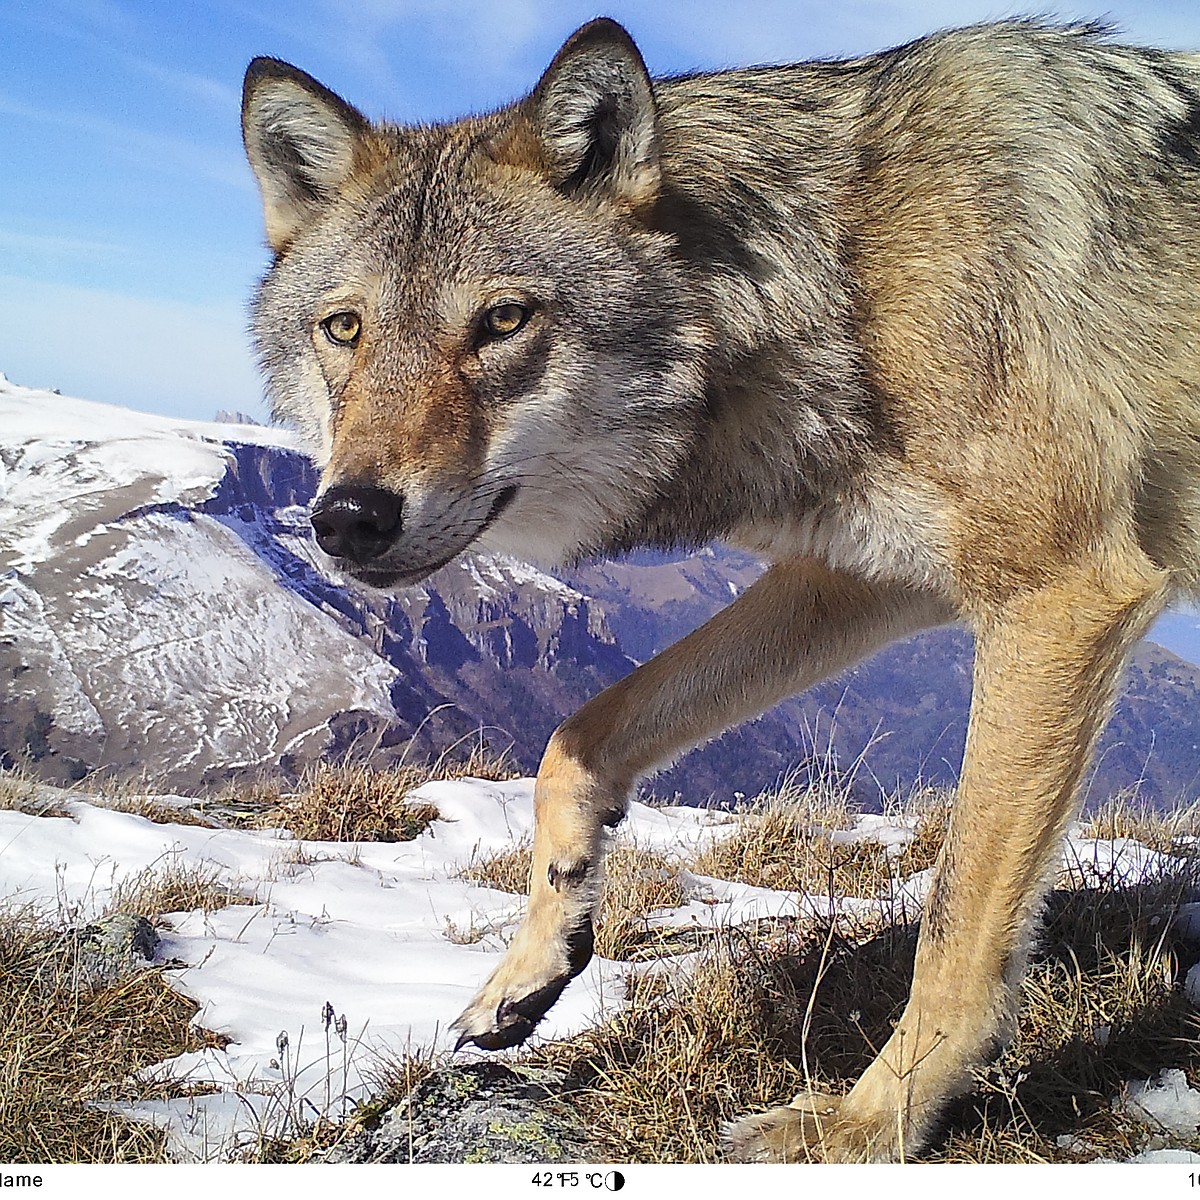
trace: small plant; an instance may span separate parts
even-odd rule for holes
[[[232,905],[248,905],[257,903],[256,899],[238,891],[224,880],[222,869],[213,864],[193,864],[185,862],[180,855],[167,854],[158,862],[150,865],[137,874],[121,879],[113,889],[106,908],[111,912],[124,912],[157,920],[165,913],[198,911],[211,912]]]
[[[408,793],[427,780],[415,768],[405,767],[392,770],[380,770],[365,766],[341,767],[319,764],[305,775],[296,793],[281,799],[279,806],[264,815],[264,824],[284,825],[299,839],[317,841],[370,841],[387,842],[410,841],[420,835],[439,814],[431,804],[409,800]]]

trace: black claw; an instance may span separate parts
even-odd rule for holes
[[[497,1009],[493,1028],[478,1035],[463,1032],[455,1046],[455,1052],[470,1042],[487,1051],[506,1049],[524,1042],[533,1032],[536,1026],[560,997],[570,981],[586,967],[594,952],[594,931],[590,915],[586,915],[568,939],[568,973],[520,999],[502,1001]]]
[[[456,1050],[469,1043],[473,1043],[482,1050],[491,1051],[506,1049],[519,1044],[528,1038],[534,1028],[535,1022],[520,1022],[503,1028],[496,1028],[477,1035],[465,1034],[457,1041]]]
[[[586,968],[594,953],[594,931],[591,917],[588,913],[567,940],[569,978],[574,978]]]

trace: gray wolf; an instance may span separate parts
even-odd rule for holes
[[[637,779],[680,752],[915,629],[958,620],[976,633],[973,703],[960,788],[922,925],[910,999],[890,1039],[846,1097],[806,1095],[730,1127],[733,1154],[748,1159],[892,1160],[921,1150],[945,1105],[1007,1034],[1032,928],[1127,652],[1171,596],[1197,588],[1200,510],[1200,58],[1115,45],[1102,27],[1015,20],[946,32],[870,57],[653,80],[628,33],[601,19],[572,35],[527,98],[492,113],[433,127],[375,124],[294,66],[257,58],[246,75],[242,124],[275,258],[254,304],[254,334],[276,412],[306,431],[324,471],[311,518],[319,545],[359,579],[383,588],[415,582],[471,546],[554,564],[646,546],[692,546],[722,538],[770,561],[763,579],[707,624],[587,704],[552,735],[536,783],[537,830],[527,918],[500,965],[457,1022],[463,1040],[491,1050],[522,1042],[590,957],[601,850]]]

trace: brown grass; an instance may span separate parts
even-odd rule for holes
[[[463,761],[440,760],[432,766],[406,765],[385,769],[353,764],[319,764],[307,770],[294,794],[283,795],[247,822],[258,827],[284,825],[297,839],[330,841],[409,841],[419,836],[438,815],[435,806],[408,798],[408,793],[427,782],[468,778],[503,780],[519,777],[511,763],[476,750]]]
[[[869,898],[888,894],[893,882],[933,865],[945,834],[950,809],[945,796],[924,793],[910,800],[902,812],[917,822],[913,840],[898,853],[889,852],[880,842],[865,840],[838,845],[829,834],[852,827],[857,813],[844,794],[824,788],[800,790],[787,787],[762,795],[743,810],[741,828],[733,835],[713,843],[691,859],[687,866],[696,873],[755,886],[821,895]]]
[[[37,781],[21,769],[0,770],[0,809],[14,811],[33,816],[64,817],[69,815],[52,793],[42,792]]]
[[[156,920],[166,913],[199,911],[210,912],[232,905],[247,905],[257,903],[256,899],[231,887],[221,879],[221,869],[215,865],[189,864],[172,855],[161,863],[147,867],[136,875],[125,877],[113,889],[108,906],[110,912],[124,912]]]
[[[368,767],[337,767],[321,764],[307,772],[297,792],[281,799],[277,807],[267,811],[262,820],[264,825],[283,825],[298,839],[320,841],[409,841],[419,836],[438,815],[437,810],[427,803],[409,801],[406,794],[425,781],[414,768],[379,770]]]
[[[55,931],[47,920],[31,909],[0,912],[0,1162],[146,1162],[163,1160],[162,1134],[90,1107],[88,1101],[138,1099],[147,1091],[128,1082],[132,1073],[177,1054],[202,1048],[205,1036],[189,1024],[197,1006],[169,988],[158,970],[147,968],[109,986],[77,991],[73,938]]]
[[[462,759],[445,756],[432,764],[408,764],[382,769],[358,763],[319,763],[307,769],[292,792],[285,791],[280,780],[262,779],[232,785],[216,797],[177,804],[165,800],[166,786],[156,789],[148,779],[86,779],[62,795],[112,810],[142,816],[154,822],[212,827],[267,828],[283,825],[299,839],[342,841],[406,841],[417,837],[438,814],[432,805],[406,801],[406,793],[430,781],[470,778],[509,780],[522,775],[507,758],[476,746]],[[70,816],[53,791],[43,792],[35,779],[20,770],[0,771],[0,809],[11,809],[38,816]]]
[[[1183,1067],[1194,1085],[1200,1082],[1200,1015],[1183,1000],[1179,983],[1197,957],[1197,946],[1173,942],[1169,920],[1181,901],[1194,893],[1200,879],[1192,865],[1136,888],[1107,884],[1097,888],[1056,891],[1051,897],[1037,955],[1022,987],[1022,1010],[1018,1038],[998,1064],[982,1075],[979,1093],[961,1103],[952,1118],[949,1139],[932,1158],[945,1161],[1073,1161],[1103,1156],[1121,1159],[1136,1151],[1146,1133],[1110,1104],[1126,1080],[1151,1077],[1164,1067]],[[1175,1143],[1200,1150],[1197,1139]],[[1075,1145],[1059,1146],[1058,1138],[1073,1140]]]
[[[721,1123],[735,1116],[785,1102],[807,1085],[838,1094],[848,1089],[882,1044],[908,996],[916,928],[893,924],[865,938],[844,923],[779,922],[755,931],[726,930],[690,976],[669,967],[631,981],[629,1006],[600,1030],[537,1050],[536,1060],[566,1072],[580,1087],[574,1098],[618,1161],[703,1162],[718,1160]],[[1135,889],[1109,881],[1098,888],[1056,892],[1051,898],[1039,948],[1023,985],[1019,1030],[1012,1046],[997,1065],[980,1074],[978,1090],[950,1112],[946,1136],[926,1159],[949,1162],[1035,1162],[1127,1157],[1145,1141],[1145,1133],[1110,1104],[1126,1079],[1151,1077],[1164,1066],[1183,1067],[1200,1082],[1200,1016],[1181,999],[1178,982],[1197,956],[1197,948],[1170,941],[1170,914],[1200,883],[1192,866]],[[946,814],[933,805],[908,851],[913,868],[935,858]],[[760,846],[763,823],[750,826],[748,854],[774,866]],[[794,820],[771,811],[768,816],[806,850]]]
[[[157,795],[146,780],[86,779],[73,788],[63,789],[43,785],[18,769],[0,773],[0,808],[18,811],[34,816],[67,817],[71,815],[63,802],[74,799],[99,807],[143,817],[157,823],[212,827],[215,823],[205,814],[203,801],[170,803],[165,794]]]
[[[1200,803],[1194,803],[1165,813],[1157,810],[1133,793],[1123,791],[1101,806],[1083,822],[1083,836],[1104,840],[1122,838],[1130,838],[1154,850],[1172,854],[1200,854],[1196,847],[1181,847],[1179,839],[1200,836]]]
[[[527,842],[507,850],[475,857],[460,873],[460,877],[467,881],[504,892],[520,895],[527,895],[532,862],[532,848]]]

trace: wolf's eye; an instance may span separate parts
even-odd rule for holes
[[[342,311],[333,314],[322,321],[321,326],[330,341],[340,346],[353,346],[358,340],[361,330],[361,322],[357,314],[349,311]]]
[[[506,302],[491,307],[484,315],[484,326],[488,334],[497,338],[506,338],[517,332],[527,322],[531,311],[523,305],[515,302]]]

